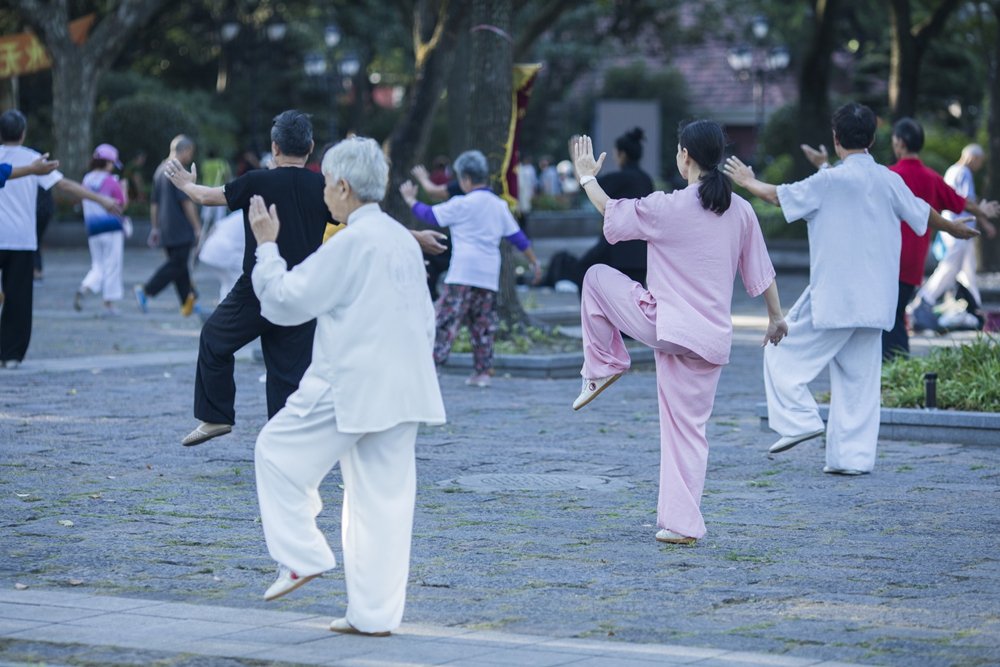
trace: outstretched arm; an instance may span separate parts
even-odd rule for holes
[[[777,195],[777,187],[763,182],[757,179],[752,168],[745,164],[733,155],[727,159],[723,169],[724,173],[733,180],[733,182],[748,190],[751,194],[780,207],[780,202]]]
[[[439,185],[430,180],[429,174],[423,165],[417,165],[411,169],[411,173],[417,180],[428,196],[437,201],[442,201],[448,198],[448,189],[446,185]]]
[[[972,199],[967,199],[965,210],[974,215],[987,238],[994,238],[997,231],[995,226],[991,223],[990,218],[995,218],[1000,212],[1000,205],[995,201],[988,201],[984,200],[978,203]]]
[[[97,203],[114,215],[120,215],[122,212],[122,206],[114,199],[94,192],[75,181],[65,178],[55,183],[55,187],[67,195],[80,199],[85,199],[93,201]]]
[[[174,185],[196,203],[203,206],[227,206],[224,187],[208,187],[197,184],[197,174],[196,165],[192,162],[191,171],[186,170],[177,159],[170,159],[166,165],[165,173]]]
[[[49,154],[45,153],[29,164],[21,167],[13,167],[9,178],[14,179],[29,175],[46,175],[58,168],[60,162],[48,160]]]
[[[967,239],[976,237],[980,235],[979,231],[969,227],[964,223],[970,220],[970,217],[959,218],[955,220],[949,220],[940,215],[941,214],[932,208],[929,215],[928,224],[929,227],[945,232],[959,239]]]
[[[602,153],[596,160],[594,157],[591,137],[583,135],[570,140],[570,146],[571,158],[574,164],[575,171],[583,189],[591,202],[599,212],[603,215],[605,211],[605,207],[609,198],[596,179],[606,157],[606,153]]]

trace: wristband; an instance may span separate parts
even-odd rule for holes
[[[582,176],[579,180],[580,186],[583,187],[587,184],[591,182],[596,180],[596,177],[592,175]]]

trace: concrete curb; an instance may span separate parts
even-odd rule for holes
[[[880,437],[885,439],[909,441],[994,446],[1000,445],[1000,413],[991,413],[966,411],[893,408],[881,408]],[[768,430],[767,403],[758,403],[756,407],[762,430]],[[820,414],[825,423],[828,419],[829,405],[820,405]]]
[[[582,353],[565,353],[542,355],[510,355],[498,354],[494,356],[494,370],[498,375],[509,374],[517,377],[534,378],[563,378],[578,377],[583,364],[583,357]],[[472,369],[472,353],[452,353],[443,369],[446,372],[465,372]],[[653,349],[643,347],[628,350],[632,360],[632,368],[650,368],[654,362]]]

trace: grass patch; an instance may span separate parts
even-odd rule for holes
[[[1000,341],[997,337],[982,333],[971,343],[932,350],[926,357],[899,357],[882,367],[882,403],[883,407],[916,408],[925,408],[924,373],[937,372],[937,407],[943,409],[989,412],[1000,412]]]

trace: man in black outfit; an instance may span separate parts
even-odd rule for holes
[[[252,170],[219,188],[196,185],[196,167],[189,172],[178,162],[168,163],[166,172],[171,181],[193,200],[202,205],[226,205],[232,210],[243,209],[246,244],[242,275],[232,290],[204,324],[201,334],[194,398],[194,415],[201,423],[181,441],[184,446],[192,446],[230,432],[235,421],[234,353],[259,336],[267,373],[266,386],[268,417],[272,417],[283,407],[288,396],[295,391],[311,360],[315,321],[292,327],[277,326],[263,318],[250,278],[255,262],[256,241],[250,229],[248,216],[250,197],[259,194],[269,206],[273,204],[281,211],[282,223],[277,240],[279,251],[290,269],[302,261],[321,245],[327,223],[332,221],[323,197],[325,181],[322,175],[303,168],[314,147],[309,116],[291,109],[275,116],[271,130],[272,150],[276,167],[270,170]]]

